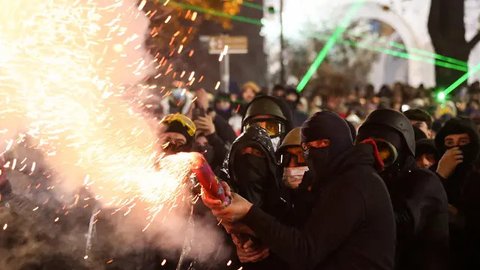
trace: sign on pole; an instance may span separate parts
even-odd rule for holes
[[[248,54],[248,38],[245,36],[227,36],[223,35],[221,36],[211,36],[209,39],[209,54],[221,54],[224,50],[225,46],[228,46],[228,54]]]
[[[231,36],[221,35],[219,36],[211,36],[206,38],[209,43],[209,54],[220,54],[220,60],[222,60],[220,66],[220,75],[222,84],[222,88],[224,92],[229,93],[230,75],[230,65],[229,54],[248,54],[248,38],[245,36]]]

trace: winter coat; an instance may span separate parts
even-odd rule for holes
[[[279,166],[277,164],[274,151],[273,146],[265,130],[257,126],[253,126],[240,135],[233,144],[222,169],[221,178],[229,183],[232,188],[248,200],[269,213],[279,217],[284,215],[288,210],[286,190],[282,183],[282,177]],[[267,169],[269,173],[269,177],[257,182],[250,181],[250,179],[241,179],[235,175],[235,167],[241,165],[237,163],[236,159],[240,151],[248,146],[253,147],[261,151],[267,160]],[[245,168],[247,171],[249,168]]]
[[[448,206],[446,194],[438,177],[432,171],[425,169],[421,169],[416,166],[414,156],[408,156],[402,169],[394,176],[390,179],[385,179],[392,201],[394,209],[397,228],[397,244],[396,269],[414,270],[417,269],[447,269],[448,263],[448,252],[449,248],[448,239],[449,235],[448,230]]]
[[[395,248],[395,230],[394,217],[389,195],[384,183],[373,167],[375,160],[373,153],[373,147],[369,145],[357,145],[348,150],[331,162],[331,172],[321,180],[315,189],[316,199],[315,205],[308,219],[301,230],[283,225],[274,218],[254,205],[243,220],[270,249],[270,251],[288,262],[289,269],[333,269],[337,270],[348,269],[393,269]]]
[[[228,182],[232,189],[243,196],[248,200],[256,205],[270,214],[275,216],[283,222],[286,222],[290,214],[291,207],[287,196],[287,192],[282,183],[279,167],[276,162],[274,149],[269,137],[265,130],[257,126],[252,126],[238,137],[233,144],[220,174],[220,178]],[[269,176],[258,181],[253,181],[239,177],[235,173],[239,166],[243,166],[240,161],[236,161],[241,150],[248,146],[253,147],[259,150],[264,156],[268,165],[266,169]],[[246,270],[257,270],[272,269],[281,270],[285,263],[276,256],[272,255],[266,259],[255,263],[251,263],[240,265]],[[248,165],[242,170],[249,170]]]

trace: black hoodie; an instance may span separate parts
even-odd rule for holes
[[[451,269],[480,269],[480,170],[475,167],[475,160],[478,156],[480,147],[480,139],[474,125],[471,120],[463,118],[453,118],[446,123],[436,136],[435,141],[437,147],[442,155],[447,150],[444,144],[444,139],[447,135],[466,133],[470,136],[471,143],[461,150],[467,152],[464,163],[459,165],[448,179],[442,179],[446,191],[448,196],[448,202],[458,210],[458,214],[452,216],[450,220]]]
[[[288,210],[288,204],[286,204],[286,193],[281,181],[281,177],[279,167],[276,162],[274,149],[269,137],[265,130],[257,126],[252,126],[241,134],[233,144],[225,162],[222,172],[221,178],[228,182],[231,187],[237,192],[251,202],[269,213],[278,217],[284,216]],[[245,147],[252,147],[260,151],[265,159],[258,158],[257,164],[247,164],[246,160],[242,157],[241,152]],[[251,178],[247,179],[238,174],[257,169],[257,165],[262,171],[266,177],[254,181]],[[262,162],[265,162],[265,166],[259,166]]]
[[[375,163],[372,146],[362,144],[351,148],[335,159],[331,164],[332,169],[330,174],[321,181],[317,181],[318,185],[314,190],[316,198],[315,205],[309,217],[302,230],[284,225],[254,205],[243,220],[270,249],[273,253],[287,261],[291,269],[333,269],[337,270],[348,269],[393,269],[395,244],[395,227],[393,211],[388,193],[384,183],[373,167]]]
[[[407,156],[399,171],[389,177],[383,177],[388,187],[395,213],[397,229],[397,248],[396,269],[414,270],[417,269],[433,269],[438,270],[447,268],[449,247],[448,238],[449,234],[448,227],[447,197],[438,177],[432,172],[426,169],[422,169],[417,167],[413,156]]]

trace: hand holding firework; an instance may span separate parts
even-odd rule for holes
[[[213,199],[220,200],[223,206],[229,205],[231,201],[230,192],[228,184],[222,183],[218,180],[205,159],[202,154],[198,153],[192,153],[193,159],[192,172],[195,174],[196,178],[202,187],[207,196]]]

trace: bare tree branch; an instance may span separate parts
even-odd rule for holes
[[[480,31],[478,31],[476,35],[468,42],[469,49],[471,50],[476,46],[479,41],[480,43]]]

